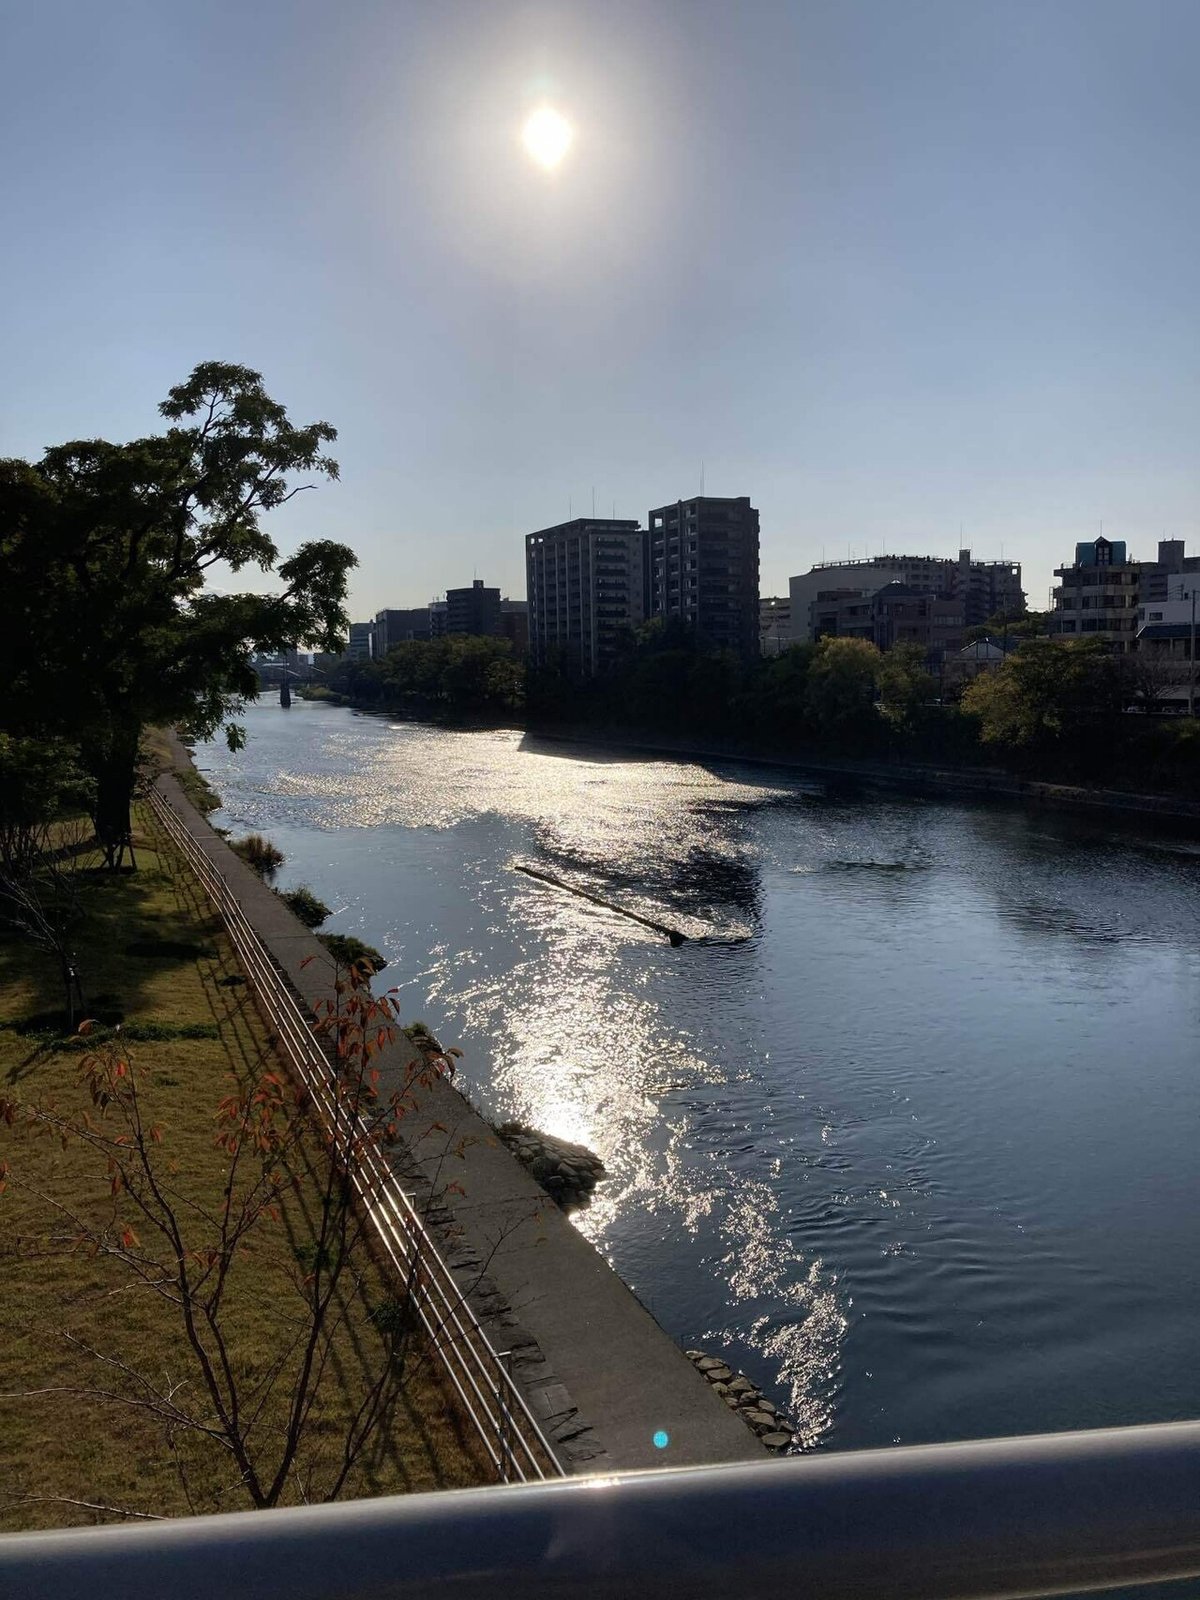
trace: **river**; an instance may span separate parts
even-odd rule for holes
[[[402,1010],[466,1052],[461,1076],[485,1114],[519,1118],[598,1150],[611,1174],[575,1222],[676,1339],[726,1353],[798,1421],[807,1446],[862,1447],[1200,1416],[1197,1148],[1200,1104],[1200,845],[1088,818],[878,795],[844,797],[771,768],[618,754],[542,741],[514,731],[451,731],[302,702],[251,707],[244,751],[206,744],[196,757],[224,798],[219,825],[268,833],[288,856],[278,886],[307,883],[337,911],[328,927],[358,934],[385,951]],[[684,945],[513,870],[518,860],[542,867],[687,933]]]

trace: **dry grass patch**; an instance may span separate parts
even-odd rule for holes
[[[162,1416],[127,1402],[137,1387],[113,1360],[194,1409],[204,1400],[177,1311],[117,1262],[70,1246],[81,1232],[69,1213],[97,1227],[113,1206],[104,1165],[86,1145],[35,1136],[19,1119],[0,1145],[13,1175],[0,1201],[0,1427],[5,1457],[0,1526],[8,1529],[110,1520],[108,1508],[159,1515],[241,1508],[249,1503],[227,1452],[214,1440],[164,1425]],[[220,1206],[228,1160],[215,1144],[217,1103],[271,1064],[271,1048],[223,931],[189,873],[143,808],[137,816],[139,872],[88,880],[79,942],[88,1007],[106,1025],[122,1024],[122,1049],[133,1061],[148,1120],[163,1125],[162,1156],[180,1193],[209,1210]],[[316,1139],[306,1138],[288,1156],[297,1183],[285,1192],[278,1222],[263,1222],[231,1270],[227,1328],[233,1360],[246,1383],[267,1372],[296,1335],[297,1281],[311,1268],[326,1158]],[[427,1351],[414,1340],[407,1345],[404,1386],[372,1443],[344,1483],[343,1497],[487,1482],[487,1465],[447,1394]],[[399,1315],[391,1285],[360,1245],[340,1288],[338,1332],[316,1398],[304,1447],[280,1503],[321,1496],[336,1472],[349,1423],[388,1352],[383,1330]],[[63,1001],[53,974],[35,952],[0,943],[0,1095],[78,1118],[89,1101],[80,1077],[83,1050],[62,1038],[54,1016]],[[292,1374],[286,1361],[261,1417],[261,1440],[268,1453],[281,1427]]]

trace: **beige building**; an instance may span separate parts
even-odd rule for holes
[[[970,549],[961,549],[957,558],[903,555],[887,555],[861,560],[817,564],[807,573],[789,579],[794,640],[815,640],[820,634],[818,607],[857,594],[867,601],[886,586],[894,584],[959,602],[964,627],[981,624],[997,613],[1005,611],[1015,618],[1026,611],[1020,563],[972,560]]]
[[[1101,537],[1094,541],[1077,543],[1074,564],[1054,570],[1059,581],[1052,589],[1052,612],[1049,625],[1051,634],[1066,637],[1101,638],[1122,654],[1133,649],[1138,625],[1139,591],[1142,564],[1127,557],[1126,541],[1111,541]]]

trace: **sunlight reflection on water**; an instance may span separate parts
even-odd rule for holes
[[[1200,1250],[1195,1208],[1167,1200],[1195,1160],[1184,1132],[1200,1107],[1187,1039],[1200,982],[1195,900],[1200,861],[1191,853],[1020,815],[901,801],[827,800],[811,785],[736,766],[615,757],[502,732],[451,732],[306,705],[286,714],[267,706],[251,711],[249,749],[202,753],[227,804],[226,824],[269,831],[289,856],[280,886],[306,881],[342,910],[332,923],[383,947],[405,1011],[466,1050],[463,1081],[487,1114],[519,1118],[599,1152],[611,1174],[576,1221],[680,1342],[721,1347],[795,1417],[805,1442],[857,1445],[1157,1417],[1200,1408],[1200,1381],[1184,1356],[1197,1306],[1172,1264]],[[681,949],[617,914],[512,870],[522,860],[691,935]],[[1141,1075],[1131,1080],[1121,1040],[1137,1037]],[[1152,1182],[1135,1153],[1156,1150]]]

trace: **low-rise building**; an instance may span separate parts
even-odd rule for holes
[[[893,581],[868,596],[855,588],[820,592],[813,606],[817,637],[859,637],[886,651],[898,644],[915,646],[923,650],[932,662],[959,651],[964,644],[965,610],[964,600]]]
[[[855,637],[874,642],[873,592],[856,587],[833,587],[818,590],[808,609],[808,625],[805,636],[810,643],[825,637]]]
[[[988,636],[971,642],[955,653],[946,655],[943,663],[942,682],[943,688],[964,684],[986,672],[993,671],[1002,665],[1021,641],[999,639]]]
[[[957,601],[966,626],[980,625],[1000,611],[1015,617],[1026,612],[1020,563],[974,560],[969,549],[960,549],[957,558],[903,555],[887,555],[843,562],[823,562],[789,581],[792,635],[795,640],[814,640],[821,635],[829,601],[834,597],[847,598],[855,593],[866,600],[890,584],[903,584],[919,592]]]
[[[1165,597],[1152,599],[1139,606],[1136,645],[1142,690],[1147,700],[1164,709],[1192,709],[1196,698],[1197,642],[1200,631],[1200,561],[1197,568],[1170,574],[1167,581]]]
[[[370,661],[373,656],[374,624],[370,621],[350,623],[349,636],[346,654],[351,661],[360,662]]]
[[[882,651],[899,644],[917,646],[934,658],[957,653],[964,643],[966,598],[939,595],[901,584],[889,584],[875,594],[872,601],[875,624],[874,641]]]
[[[380,610],[376,615],[374,626],[374,657],[381,660],[399,643],[430,639],[429,608],[425,607]]]

